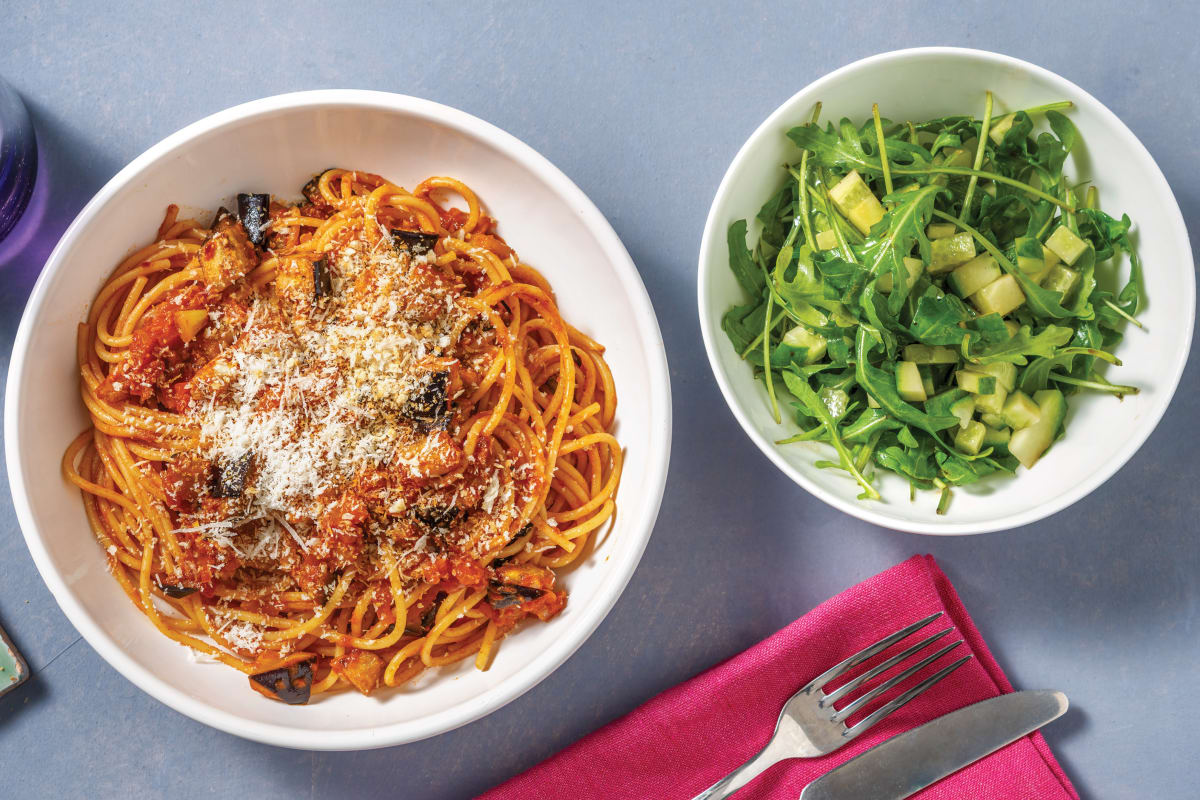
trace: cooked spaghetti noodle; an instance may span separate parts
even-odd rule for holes
[[[470,189],[453,178],[430,177],[410,192],[373,174],[329,168],[304,187],[305,201],[289,205],[262,195],[239,195],[236,215],[222,209],[208,228],[169,207],[154,242],[125,258],[100,290],[77,337],[82,396],[93,422],[63,456],[63,475],[82,490],[86,514],[120,586],[165,636],[248,674],[252,688],[288,703],[307,702],[311,695],[351,688],[364,692],[404,683],[425,669],[474,656],[477,668],[488,669],[500,639],[525,618],[551,619],[567,602],[554,572],[585,556],[591,536],[612,517],[623,455],[612,432],[617,396],[600,345],[562,320],[548,282],[510,250]],[[462,198],[465,211],[437,201],[449,194]]]

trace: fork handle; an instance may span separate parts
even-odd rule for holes
[[[765,748],[726,776],[696,796],[691,800],[722,800],[731,796],[763,772],[778,762],[787,758],[787,754],[772,750],[771,742]]]

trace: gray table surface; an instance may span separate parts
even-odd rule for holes
[[[199,13],[160,3],[20,3],[9,1],[0,33],[0,71],[26,98],[40,136],[47,204],[38,237],[0,269],[0,353],[4,366],[31,282],[68,221],[114,172],[161,137],[211,112],[261,96],[308,88],[367,88],[409,93],[458,107],[511,131],[565,170],[607,215],[637,263],[657,310],[670,358],[675,404],[674,453],[662,513],[639,570],[605,623],[565,665],[528,694],[481,721],[431,740],[381,751],[350,753],[295,752],[249,743],[193,722],[148,697],[101,661],[60,613],[25,549],[6,490],[0,494],[0,618],[37,673],[26,686],[0,701],[0,795],[18,797],[190,797],[195,796],[456,798],[469,796],[533,764],[680,681],[752,644],[843,588],[920,551],[937,555],[1015,686],[1063,688],[1074,708],[1045,735],[1085,798],[1195,797],[1195,720],[1200,716],[1197,549],[1200,370],[1193,359],[1170,411],[1149,441],[1118,475],[1077,505],[1034,526],[982,537],[939,539],[887,532],[829,509],[779,474],[743,434],[715,388],[701,344],[694,298],[699,235],[716,185],[737,148],[767,114],[799,88],[836,66],[879,51],[917,45],[955,44],[996,50],[1037,62],[1084,86],[1123,118],[1159,161],[1196,236],[1200,212],[1195,76],[1200,73],[1200,16],[1194,3],[1080,5],[1012,0],[967,13],[968,6],[904,2],[628,4],[561,3],[521,9],[490,3],[361,4],[343,10],[208,2]]]

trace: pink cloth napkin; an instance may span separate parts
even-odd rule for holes
[[[916,556],[841,593],[754,647],[662,694],[483,796],[484,800],[574,800],[628,798],[663,800],[688,800],[755,754],[769,739],[782,704],[804,684],[834,664],[879,639],[937,611],[946,612],[946,626],[937,621],[925,631],[931,633],[953,623],[962,639],[975,657],[933,688],[839,751],[818,759],[790,759],[769,769],[737,794],[738,800],[795,799],[810,781],[885,739],[961,707],[1014,690],[995,661],[946,576],[930,556]],[[1011,744],[915,795],[926,800],[1058,800],[1079,797],[1039,733]]]

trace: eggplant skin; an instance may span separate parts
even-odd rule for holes
[[[392,229],[391,234],[394,247],[399,250],[406,250],[416,257],[431,252],[441,237],[437,234],[433,234],[416,231],[411,231],[400,229]]]
[[[417,507],[414,511],[414,515],[418,520],[431,529],[448,529],[458,518],[461,510],[456,506],[430,505]]]
[[[311,695],[313,672],[310,660],[248,676],[252,688],[267,696],[290,705],[298,705],[307,704]]]
[[[493,609],[500,610],[512,606],[517,606],[528,600],[536,599],[544,594],[544,590],[517,585],[492,582],[489,588],[487,599]]]
[[[314,283],[313,292],[314,300],[330,296],[333,290],[332,285],[332,277],[326,259],[322,258],[314,262],[312,266]]]
[[[218,464],[214,470],[211,491],[213,497],[228,498],[234,498],[241,497],[245,488],[245,484],[253,458],[253,453],[248,452],[236,460],[222,464]]]
[[[198,591],[197,587],[190,587],[182,585],[168,584],[162,584],[160,583],[156,585],[166,596],[177,599],[188,596]]]
[[[237,196],[238,218],[241,222],[250,241],[257,248],[261,247],[265,240],[265,228],[269,220],[270,194],[253,194],[239,193]]]
[[[325,201],[319,190],[319,182],[321,177],[333,167],[322,170],[312,177],[301,189],[301,193],[312,205],[325,206]]]
[[[505,547],[509,546],[519,539],[527,534],[533,527],[533,522],[525,524],[519,531],[510,538]],[[493,560],[491,566],[496,567],[501,566],[511,561],[518,553],[515,553],[506,557]]]
[[[448,393],[449,371],[429,372],[423,380],[423,385],[406,400],[400,410],[401,416],[412,422],[420,429],[425,430],[444,429],[449,423],[449,412]]]

